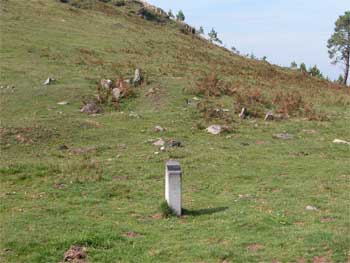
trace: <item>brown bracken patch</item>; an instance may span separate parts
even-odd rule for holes
[[[256,244],[251,244],[247,246],[247,249],[251,252],[256,252],[264,248],[264,246],[260,244],[258,244],[254,243]]]

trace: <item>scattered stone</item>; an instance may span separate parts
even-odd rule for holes
[[[165,151],[166,150],[165,146],[163,146],[159,149],[162,151]]]
[[[155,132],[164,132],[166,129],[160,126],[155,126],[154,129]]]
[[[310,211],[316,211],[319,209],[313,206],[309,205],[307,206],[306,206],[305,210]]]
[[[158,146],[164,146],[165,145],[165,141],[163,139],[159,139],[155,141],[154,140],[153,145]]]
[[[290,140],[294,138],[294,136],[290,134],[286,133],[282,133],[280,134],[275,134],[274,133],[273,138],[278,139],[286,140]]]
[[[88,148],[73,148],[69,150],[69,153],[72,154],[77,155],[89,153],[97,151],[96,150],[96,148],[94,147],[90,147]]]
[[[64,262],[68,262],[81,263],[85,262],[84,258],[85,259],[87,255],[85,247],[73,246],[71,246],[68,251],[67,250],[64,254]]]
[[[141,85],[143,79],[142,74],[140,69],[136,69],[135,72],[134,77],[132,83],[133,81],[133,84],[135,87]]]
[[[242,108],[242,109],[239,115],[240,118],[243,119],[247,118],[249,114],[248,113],[247,109],[246,108]]]
[[[209,126],[206,130],[209,134],[210,133],[214,135],[217,135],[221,133],[222,131],[222,127],[219,125],[213,125]]]
[[[94,102],[91,102],[86,104],[81,108],[80,112],[90,114],[99,114],[103,112],[102,108]]]
[[[102,88],[106,89],[108,90],[112,88],[113,82],[112,80],[108,79],[102,79],[100,83]]]
[[[129,115],[129,117],[136,118],[140,118],[140,115],[136,114],[138,113],[130,112]]]
[[[193,97],[194,102],[195,101],[199,101],[200,99],[197,97]]]
[[[66,101],[62,101],[57,103],[59,105],[66,105],[70,103]]]
[[[121,90],[118,88],[114,88],[112,91],[112,95],[114,100],[117,101],[119,101],[119,99],[121,95]]]
[[[343,144],[350,145],[350,142],[343,140],[338,139],[334,139],[333,143],[339,144]]]
[[[56,80],[50,77],[48,78],[47,78],[45,82],[44,81],[43,85],[49,85],[54,84],[54,83]]]
[[[172,147],[182,147],[182,145],[181,141],[175,140],[170,140],[168,143],[169,146]]]
[[[154,152],[155,155],[159,155],[159,152]]]

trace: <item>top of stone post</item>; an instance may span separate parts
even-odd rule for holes
[[[181,167],[179,161],[174,160],[170,160],[166,162],[166,166],[168,171],[180,172],[181,171]]]

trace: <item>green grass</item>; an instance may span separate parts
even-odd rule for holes
[[[232,55],[203,41],[180,33],[175,23],[162,25],[145,21],[131,13],[135,6],[117,7],[114,16],[92,10],[73,9],[56,1],[1,1],[1,18],[0,85],[15,85],[15,92],[1,91],[0,240],[0,262],[59,262],[70,245],[87,246],[89,262],[232,262],[296,262],[303,257],[307,263],[320,256],[341,263],[348,261],[350,244],[349,208],[350,150],[349,145],[336,145],[331,142],[336,138],[350,140],[349,91],[327,89],[327,82],[303,76],[299,73]],[[276,88],[301,91],[318,107],[327,112],[332,118],[326,122],[313,122],[295,118],[284,122],[241,121],[236,117],[232,135],[212,136],[196,128],[201,119],[195,108],[186,105],[186,99],[194,97],[186,91],[192,87],[202,73],[214,69],[220,76],[244,87],[262,87],[268,92]],[[142,68],[149,83],[137,89],[137,98],[122,102],[122,112],[114,112],[108,107],[103,115],[92,117],[79,112],[83,96],[93,94],[98,80],[103,77],[132,76],[135,67]],[[164,197],[164,166],[167,159],[179,159],[183,169],[183,202],[185,216],[159,219],[159,205]],[[154,155],[159,149],[146,141],[161,137],[165,139],[179,138],[184,146]],[[94,148],[91,152],[76,155],[58,148],[63,145],[73,148]],[[284,141],[273,139],[271,135],[285,131],[294,135],[294,140]],[[43,87],[42,83],[49,75],[58,80],[55,85]],[[150,87],[160,87],[159,96],[145,96]],[[160,134],[153,131],[155,125],[166,127],[167,131]],[[307,205],[317,206],[318,211],[305,211]],[[247,248],[254,244],[262,245],[256,252]],[[125,233],[132,231],[139,235],[126,238]],[[56,103],[63,100],[70,101],[68,105],[61,106]],[[129,117],[131,111],[136,112],[141,118]],[[304,130],[315,130],[316,134],[308,134]]]

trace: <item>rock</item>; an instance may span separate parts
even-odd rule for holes
[[[70,103],[66,101],[62,101],[57,103],[59,105],[66,105]]]
[[[166,149],[163,145],[160,149],[161,151],[165,151]]]
[[[50,77],[48,78],[47,78],[45,82],[44,81],[43,85],[49,85],[53,84],[56,80]]]
[[[164,132],[166,129],[160,126],[155,126],[154,129],[155,132]]]
[[[275,134],[274,133],[273,138],[278,139],[286,140],[290,140],[294,138],[294,136],[290,134],[286,133],[282,133],[280,134]]]
[[[319,209],[313,206],[309,205],[307,206],[306,206],[305,210],[310,211],[316,211]]]
[[[85,247],[73,246],[72,245],[69,249],[69,250],[64,253],[64,262],[71,262],[80,263],[85,262],[84,258],[85,259],[87,255]]]
[[[117,101],[119,101],[119,97],[120,99],[121,92],[119,88],[114,88],[112,91],[112,95],[114,100]]]
[[[333,143],[339,144],[343,144],[350,145],[350,142],[344,141],[346,140],[335,139],[334,138]]]
[[[265,116],[264,120],[267,121],[271,121],[275,119],[274,115],[272,111],[269,111]]]
[[[164,140],[160,138],[160,139],[157,140],[153,142],[153,145],[158,146],[164,146],[165,145],[165,141]]]
[[[247,118],[248,116],[248,112],[246,108],[242,108],[241,113],[239,115],[240,118],[243,119]]]
[[[140,118],[140,115],[136,114],[138,113],[130,112],[129,115],[129,117],[136,118]]]
[[[206,130],[209,134],[210,133],[214,135],[217,135],[221,133],[222,131],[222,127],[219,125],[213,125],[209,126]]]
[[[133,80],[133,84],[135,87],[141,85],[141,84],[143,80],[142,74],[140,69],[136,69],[135,72]]]
[[[93,102],[91,102],[86,104],[81,108],[80,112],[90,114],[97,114],[102,113],[103,110],[102,109],[100,106]]]
[[[181,147],[182,145],[181,141],[175,140],[170,140],[168,144],[170,147]]]
[[[113,81],[109,79],[102,79],[100,83],[102,88],[107,89],[111,89],[113,84]]]

